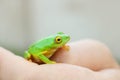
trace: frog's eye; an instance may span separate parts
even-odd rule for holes
[[[60,36],[58,36],[55,38],[55,42],[59,44],[60,42],[61,44],[62,40]]]

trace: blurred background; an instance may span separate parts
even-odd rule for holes
[[[37,40],[54,33],[61,31],[70,35],[71,37],[71,41],[76,41],[82,39],[89,38],[96,39],[108,45],[108,46],[111,50],[113,52],[113,56],[119,61],[120,61],[120,42],[119,44],[120,38],[120,0],[0,0],[0,46],[4,47],[19,55],[23,55],[23,52],[27,49],[28,45]]]

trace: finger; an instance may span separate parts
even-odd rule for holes
[[[42,65],[37,67],[33,70],[30,72],[32,73],[30,78],[28,79],[31,80],[89,80],[96,79],[95,76],[95,72],[94,72],[91,70],[86,68],[73,65],[65,64],[53,64],[55,65],[51,64],[44,64],[46,65]]]
[[[118,68],[118,64],[117,63],[112,56],[110,51],[104,44],[94,40],[80,40],[82,41],[75,42],[68,44],[70,46],[70,50],[68,51],[67,51],[63,49],[62,49],[57,52],[56,53],[52,58],[54,60],[58,62],[64,63],[73,64],[81,66],[87,67],[93,70],[99,70],[107,68]]]
[[[34,69],[31,69],[31,76],[30,76],[25,79],[30,80],[119,80],[120,78],[120,70],[115,69],[109,70],[111,69],[104,71],[106,70],[102,71],[96,72],[84,67],[74,66],[76,65],[64,64],[47,64],[43,65],[34,67]]]
[[[14,80],[14,78],[21,78],[21,76],[26,75],[27,76],[26,72],[30,71],[30,68],[35,65],[37,64],[31,63],[21,57],[15,55],[9,51],[6,50],[2,48],[0,48],[0,78],[3,78],[1,79],[0,80]]]
[[[55,80],[53,79],[62,80],[67,80],[82,79],[86,78],[86,73],[91,73],[92,77],[94,72],[88,69],[72,65],[62,64],[56,64],[52,65],[54,64],[49,65],[51,64],[40,65],[40,66],[36,64],[32,63],[31,63],[20,57],[15,55],[12,53],[2,48],[0,48],[0,80],[41,80],[39,79],[44,80]],[[80,76],[81,74],[81,78]]]
[[[97,72],[96,76],[97,76],[104,78],[99,80],[111,80],[109,79],[114,80],[120,80],[120,69],[107,69]]]

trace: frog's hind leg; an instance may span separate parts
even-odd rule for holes
[[[38,56],[40,60],[47,64],[55,64],[56,62],[50,60],[45,56],[42,54],[41,54]]]

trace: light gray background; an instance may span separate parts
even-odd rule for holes
[[[22,53],[26,48],[29,44],[41,38],[57,32],[62,31],[70,35],[72,39],[70,40],[72,41],[81,40],[79,39],[89,38],[96,39],[103,42],[108,45],[111,50],[116,58],[120,60],[120,52],[119,54],[120,46],[120,19],[120,0],[0,0],[0,45],[12,51],[17,53],[18,52],[22,54]]]

